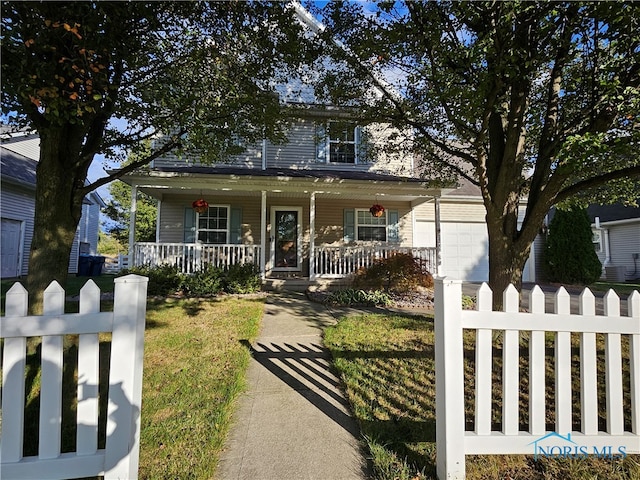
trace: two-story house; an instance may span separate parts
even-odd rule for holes
[[[484,209],[479,193],[468,186],[446,189],[435,186],[415,175],[412,156],[397,154],[370,158],[371,144],[388,141],[381,125],[362,126],[322,108],[308,109],[305,116],[292,123],[286,144],[279,145],[264,141],[224,164],[202,165],[195,159],[184,160],[170,155],[154,161],[150,168],[126,175],[123,180],[134,188],[158,199],[157,242],[131,244],[129,261],[135,264],[176,264],[185,272],[192,272],[209,263],[222,266],[240,262],[251,262],[257,265],[266,281],[273,283],[293,278],[302,279],[303,284],[346,278],[358,269],[394,252],[408,252],[421,259],[430,272],[467,280],[486,280],[488,272],[487,241]]]

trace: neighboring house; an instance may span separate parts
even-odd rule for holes
[[[431,272],[466,280],[488,280],[488,255],[485,213],[479,192],[466,184],[457,189],[442,189],[410,174],[414,171],[413,158],[401,155],[372,159],[361,154],[368,149],[362,138],[372,142],[385,142],[384,129],[379,126],[360,127],[354,123],[327,116],[327,109],[308,109],[306,117],[295,122],[288,133],[289,142],[278,146],[265,141],[224,164],[200,165],[196,159],[182,160],[172,156],[156,159],[150,168],[125,175],[123,181],[158,200],[158,225],[156,242],[131,244],[130,257],[135,264],[173,263],[188,273],[210,263],[223,266],[239,262],[254,262],[267,280],[297,278],[312,282],[344,278],[376,259],[394,252],[409,252],[421,259]],[[201,198],[208,206],[197,212],[191,205]],[[369,209],[380,204],[385,208],[380,216],[374,216]],[[436,241],[439,228],[441,242]]]
[[[14,278],[28,275],[30,249],[34,227],[36,170],[39,157],[39,139],[37,135],[22,132],[9,135],[4,132],[0,148],[1,170],[1,194],[0,198],[1,234],[1,278]],[[96,254],[98,238],[100,208],[105,206],[103,201],[97,193],[93,192],[83,200],[82,215],[74,240],[69,262],[69,273],[77,273],[78,265],[78,255],[83,254]]]
[[[587,212],[592,222],[593,238],[594,247],[603,266],[603,277],[608,281],[621,282],[640,279],[640,208],[632,207],[626,207],[620,204],[602,206],[594,205],[588,207]]]

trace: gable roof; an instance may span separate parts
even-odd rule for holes
[[[35,190],[36,178],[37,161],[8,149],[4,144],[0,147],[0,170],[3,182],[7,182],[11,183]]]

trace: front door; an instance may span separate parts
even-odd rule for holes
[[[1,256],[0,260],[1,264],[1,278],[12,278],[20,276],[20,258],[22,238],[22,221],[3,218],[1,220],[1,230],[0,234],[1,238]]]
[[[272,207],[271,212],[271,258],[274,271],[301,271],[301,226],[302,208],[298,207]]]

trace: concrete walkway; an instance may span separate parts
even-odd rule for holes
[[[308,301],[302,293],[287,292],[270,296],[265,307],[261,335],[252,347],[252,359],[248,372],[248,391],[241,397],[232,428],[220,461],[217,477],[222,480],[336,480],[363,479],[368,477],[368,469],[361,446],[359,429],[340,390],[339,381],[330,369],[330,354],[322,345],[322,332],[324,328],[335,323],[335,319],[324,306]]]

